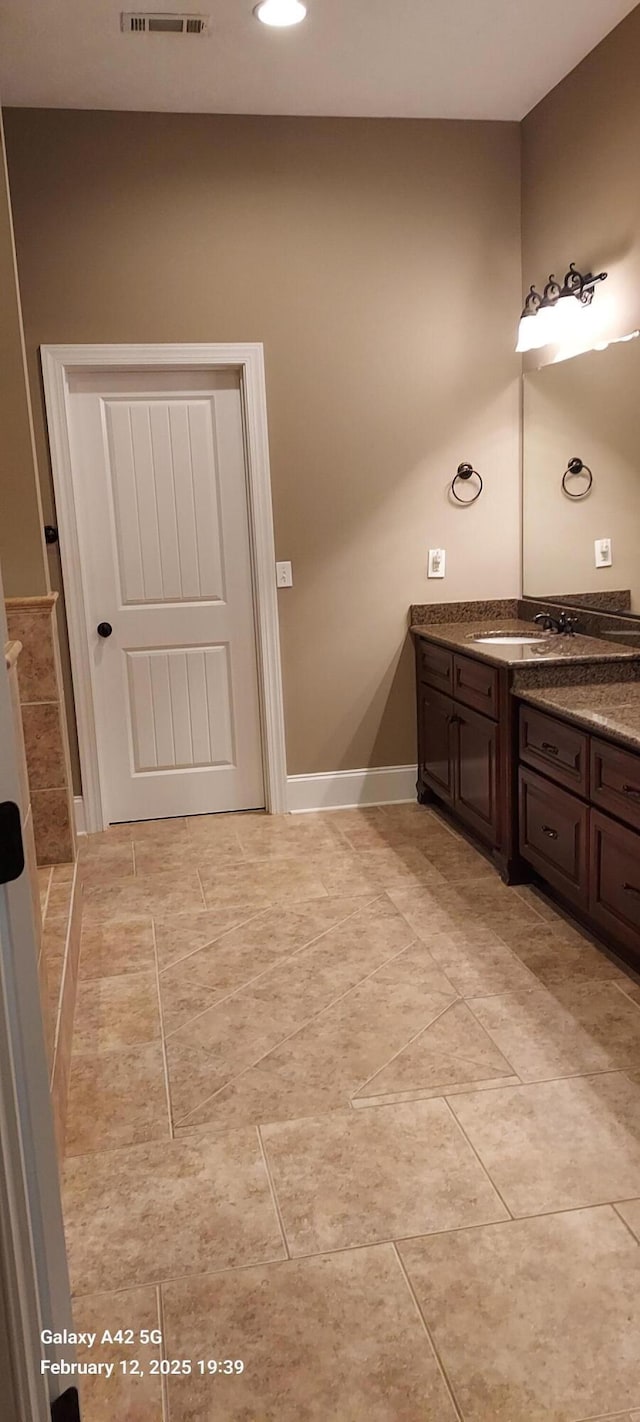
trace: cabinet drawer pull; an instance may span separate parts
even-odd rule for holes
[[[553,828],[547,825],[542,825],[542,832],[548,837],[556,841],[558,837],[558,832]]]
[[[640,896],[640,889],[634,885],[624,881],[623,886],[624,891],[630,893]]]
[[[631,785],[627,784],[623,784],[622,789],[623,793],[634,796],[640,796],[640,789]]]
[[[559,755],[559,748],[555,745],[551,743],[546,741],[542,741],[541,745],[541,749],[546,752],[555,755]]]

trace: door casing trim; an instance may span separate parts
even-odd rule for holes
[[[269,459],[264,352],[262,343],[198,344],[46,345],[40,348],[68,627],[86,830],[90,833],[105,828],[98,759],[91,666],[87,637],[86,594],[82,573],[69,434],[68,375],[79,370],[232,369],[239,372],[244,424],[257,657],[266,808],[269,813],[284,813],[287,808],[287,787],[283,697],[275,569],[275,552]]]

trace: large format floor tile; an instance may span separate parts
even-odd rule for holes
[[[93,1347],[83,1346],[77,1349],[78,1362],[90,1364],[98,1362],[112,1364],[115,1369],[111,1377],[87,1376],[80,1380],[80,1396],[83,1422],[156,1422],[164,1422],[161,1376],[150,1371],[152,1360],[158,1361],[161,1356],[161,1347],[157,1337],[161,1327],[159,1291],[152,1286],[129,1291],[104,1293],[76,1299],[74,1307],[74,1326],[78,1332],[96,1333],[97,1337]],[[102,1343],[105,1332],[113,1335],[133,1329],[136,1345]],[[130,1364],[133,1357],[140,1362],[140,1376],[121,1371],[121,1363]],[[156,1334],[156,1341],[140,1344],[139,1339],[143,1330],[149,1335]]]
[[[363,1084],[452,1002],[456,994],[421,944],[400,952],[251,1067],[188,1117],[192,1125],[207,1121],[269,1121],[294,1118],[344,1108]],[[179,1075],[172,1057],[177,1034],[169,1040],[169,1067],[172,1083]],[[180,1080],[188,1085],[188,1070],[179,1069]],[[175,1120],[180,1118],[174,1101]]]
[[[391,1245],[169,1283],[163,1286],[166,1345],[169,1355],[244,1361],[242,1375],[169,1379],[169,1422],[208,1422],[215,1417],[232,1422],[282,1422],[364,1422],[455,1422],[455,1410]]]
[[[231,907],[206,910],[201,908],[177,914],[155,913],[153,918],[158,964],[161,972],[182,961],[193,953],[214,943],[227,932],[260,916],[260,909],[239,905]]]
[[[78,1294],[123,1288],[208,1269],[224,1268],[284,1257],[284,1249],[259,1141],[254,1129],[230,1131],[223,1136],[191,1136],[180,1141],[162,1142],[68,1159],[65,1166],[65,1212],[69,1261],[73,1290]]]
[[[162,1046],[159,1041],[119,1051],[86,1056],[74,1054],[72,1060],[67,1109],[66,1156],[72,1156],[152,1140],[169,1139],[170,1127]]]
[[[121,974],[131,974],[155,970],[153,924],[150,916],[128,919],[121,919],[112,924],[107,921],[92,927],[82,927],[79,974],[81,979],[111,978]]]
[[[507,1212],[443,1101],[433,1100],[264,1126],[262,1134],[290,1250],[295,1255],[314,1253],[507,1218]]]
[[[266,1055],[305,1024],[330,1007],[388,960],[401,952],[411,938],[410,928],[385,897],[351,914],[345,921],[320,933],[312,942],[260,973],[260,953],[253,965],[257,976],[244,987],[213,1002],[212,988],[205,986],[204,973],[217,982],[217,952],[225,941],[206,951],[208,962],[199,964],[200,952],[160,977],[165,1027],[169,1031],[168,1044],[169,1068],[176,1113],[181,1113],[185,1098],[191,1111],[202,1101],[202,1081],[207,1097]],[[197,1077],[190,1080],[190,1067],[185,1068],[184,1047],[204,1054]],[[307,912],[305,930],[308,934],[315,916]],[[228,947],[225,958],[227,974],[230,970]],[[242,938],[242,930],[228,937]],[[244,973],[249,968],[243,953]]]
[[[563,983],[549,990],[543,989],[501,997],[473,999],[473,1011],[523,1080],[530,1081],[623,1068],[632,1070],[640,1068],[640,1015],[635,1004],[613,983]]]
[[[81,843],[85,904],[65,1161],[65,1209],[78,1329],[164,1326],[164,1356],[194,1359],[192,1376],[114,1380],[82,1389],[85,1422],[306,1422],[614,1422],[640,1422],[637,1263],[640,1253],[640,988],[537,890],[506,888],[486,859],[434,811],[412,804],[295,817],[252,812],[120,825]],[[44,939],[54,992],[59,989],[65,942],[55,935],[56,900],[68,892],[58,872],[40,875],[53,937]],[[243,1373],[199,1376],[197,1360],[243,1359]]]
[[[444,1092],[448,1086],[505,1079],[516,1080],[510,1065],[478,1022],[465,1002],[460,1001],[452,1004],[362,1087],[357,1096],[372,1097],[440,1088]]]
[[[394,951],[393,935],[388,932],[389,948],[383,955],[375,954],[375,943],[382,937],[379,926],[385,917],[395,919],[395,938],[401,948],[412,937],[409,928],[385,898],[370,908],[359,899],[322,899],[260,913],[243,925],[224,933],[162,971],[160,982],[166,1031],[171,1033],[202,1013],[220,998],[228,996],[256,980],[270,986],[271,1000],[281,1005],[295,993],[295,976],[303,960],[304,949],[310,954],[316,945],[333,969],[334,991],[326,1000],[337,994],[341,967],[348,964],[347,944],[366,935],[371,942],[371,967],[375,967]],[[310,1011],[300,1013],[299,1020],[303,1021],[317,1009],[310,1002]],[[319,959],[314,953],[314,962],[319,972]],[[346,973],[345,989],[352,981]],[[278,973],[277,966],[281,961],[283,969]]]
[[[450,1106],[513,1214],[527,1215],[631,1198],[640,1185],[640,1087],[622,1072],[456,1096]]]
[[[192,867],[183,870],[178,874],[172,871],[131,878],[114,879],[112,883],[87,886],[85,890],[85,908],[86,922],[92,926],[105,920],[112,921],[119,918],[160,913],[178,913],[206,907],[198,871]]]
[[[624,976],[619,966],[587,938],[561,924],[556,927],[543,923],[530,935],[524,936],[512,945],[517,956],[543,984],[551,986],[568,981],[624,981]]]
[[[255,860],[223,866],[200,865],[200,875],[207,908],[237,903],[253,904],[259,907],[268,907],[281,902],[312,899],[326,896],[327,891],[319,875],[305,858],[277,858],[271,861]]]
[[[640,1199],[634,1199],[617,1205],[618,1211],[640,1242]]]
[[[640,1401],[640,1356],[636,1325],[640,1310],[640,1250],[612,1209],[606,1207],[456,1232],[400,1244],[400,1253],[466,1422],[572,1422],[633,1409]]]
[[[121,974],[115,977],[81,981],[78,986],[73,1047],[75,1053],[94,1053],[143,1044],[160,1037],[160,1027],[157,980],[155,971],[134,974]]]
[[[497,935],[484,929],[474,930],[472,924],[467,929],[447,932],[433,930],[421,935],[432,956],[461,995],[467,997],[502,994],[527,990],[536,987],[536,979]]]

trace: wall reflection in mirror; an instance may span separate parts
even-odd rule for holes
[[[602,610],[640,614],[640,340],[632,339],[524,374],[524,473],[523,516],[524,594],[533,597],[549,597]]]

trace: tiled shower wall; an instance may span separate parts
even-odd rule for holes
[[[49,1067],[49,1080],[59,1157],[64,1151],[70,1058],[75,1006],[80,939],[81,887],[73,858],[55,867],[37,867],[30,779],[34,767],[28,767],[23,724],[29,724],[30,713],[43,707],[51,717],[51,702],[21,704],[20,693],[22,663],[25,653],[19,640],[11,640],[5,650],[12,702],[25,863],[31,886],[42,1020]],[[26,658],[25,686],[35,686],[34,660]],[[75,853],[75,837],[71,840],[68,834],[56,843],[61,850],[69,846],[73,857]],[[42,742],[36,748],[40,758],[41,774],[46,774]],[[39,630],[47,626],[40,611]],[[19,625],[17,615],[12,625]]]
[[[6,646],[5,653],[12,707],[16,756],[19,780],[19,803],[26,870],[30,880],[34,927],[38,952],[38,964],[41,998],[47,1047],[50,1052],[49,1027],[45,1006],[48,996],[48,985],[41,938],[41,906],[38,883],[29,780],[27,772],[19,695],[18,672],[18,663],[22,650],[20,642],[13,639]]]
[[[57,593],[23,599],[11,598],[6,601],[9,638],[22,644],[18,670],[19,691],[31,800],[36,851],[38,865],[67,864],[75,861],[76,851],[72,787],[56,620]]]

